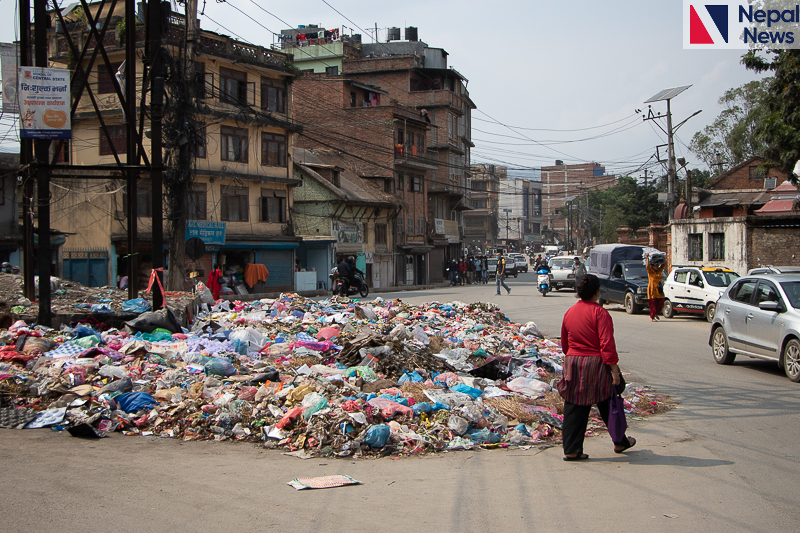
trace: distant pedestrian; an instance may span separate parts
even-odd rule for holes
[[[449,266],[450,286],[456,285],[457,281],[458,268],[458,264],[454,258],[450,260]]]
[[[586,275],[586,267],[584,263],[582,263],[579,256],[574,256],[574,262],[572,268],[575,283],[576,291],[577,292],[578,283],[582,277]]]
[[[473,260],[473,266],[474,270],[475,282],[477,284],[483,283],[482,266],[482,261],[480,257],[474,257]]]
[[[645,259],[645,264],[648,275],[648,283],[647,294],[649,302],[650,317],[653,322],[658,321],[664,305],[663,280],[662,273],[666,265],[665,257],[662,255],[651,258],[648,253]]]
[[[462,257],[458,263],[458,281],[460,285],[464,285],[466,278],[466,265],[465,258]]]
[[[624,386],[618,364],[619,359],[615,344],[613,322],[610,314],[597,303],[600,293],[600,282],[596,275],[588,274],[583,276],[577,288],[580,300],[569,309],[563,318],[561,330],[561,344],[565,357],[563,365],[563,378],[557,383],[557,389],[564,401],[564,413],[562,437],[565,462],[589,459],[588,455],[583,453],[583,444],[592,405],[596,405],[603,421],[608,425],[612,387],[617,387],[618,393]],[[614,443],[614,453],[621,453],[635,445],[637,440],[625,435],[623,440]]]
[[[466,262],[467,276],[467,282],[471,285],[474,281],[475,267],[474,263],[474,259],[472,255],[468,255]]]
[[[482,271],[483,282],[484,284],[488,284],[488,259],[485,255],[481,257]]]
[[[496,277],[497,295],[501,295],[500,288],[501,286],[507,290],[507,294],[510,295],[511,289],[505,284],[504,280],[506,269],[506,260],[503,256],[502,250],[499,250],[497,254]]]

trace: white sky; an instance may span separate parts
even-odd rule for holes
[[[449,51],[449,64],[469,79],[469,94],[479,109],[473,112],[473,162],[488,162],[517,167],[534,167],[553,164],[556,158],[569,162],[596,161],[606,165],[609,172],[629,172],[638,169],[655,151],[655,146],[666,142],[664,134],[654,126],[635,119],[634,110],[647,108],[642,102],[662,89],[682,85],[694,85],[674,100],[672,108],[676,124],[700,108],[704,112],[690,120],[678,133],[676,152],[692,164],[699,160],[685,149],[694,133],[714,120],[720,109],[716,102],[725,90],[757,78],[740,64],[741,50],[682,50],[682,1],[672,0],[541,1],[411,0],[400,2],[368,2],[352,0],[327,0],[339,11],[362,29],[418,26],[420,40]],[[254,2],[293,26],[312,23],[329,28],[355,26],[321,0],[296,0],[292,2],[268,2],[264,0],[229,0],[226,4],[208,0],[204,11],[227,30],[203,16],[200,27],[235,37],[231,31],[250,42],[270,47],[274,38],[264,27],[277,33],[288,26],[257,7]],[[15,36],[15,1],[0,0],[0,41],[11,42]],[[0,121],[0,150],[14,149],[15,133],[6,131],[11,121],[6,115]],[[588,131],[562,132],[513,130],[481,120],[496,120],[510,126],[541,129],[576,129],[617,123]],[[606,133],[625,125],[624,131],[597,139],[543,146],[531,141],[573,141]],[[654,104],[654,111],[665,111],[665,103]],[[371,43],[371,35],[364,35],[361,40]],[[232,5],[258,21],[250,20]]]

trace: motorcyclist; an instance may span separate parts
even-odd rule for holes
[[[537,273],[542,274],[547,274],[551,273],[551,269],[547,261],[542,261],[536,268]]]
[[[355,264],[355,259],[353,256],[349,256],[346,261],[346,265],[349,269],[347,279],[348,283],[347,288],[358,286],[355,276],[356,274],[360,274],[364,280],[365,273],[357,268]]]

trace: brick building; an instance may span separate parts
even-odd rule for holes
[[[472,210],[464,213],[463,221],[465,245],[476,254],[479,249],[485,251],[486,246],[493,246],[497,244],[498,232],[498,224],[497,215],[499,211],[498,201],[501,181],[506,178],[506,167],[497,165],[479,164],[470,167],[471,179],[471,202]]]
[[[568,227],[564,208],[569,199],[580,196],[592,189],[606,189],[616,184],[616,175],[606,175],[605,167],[595,162],[580,164],[565,165],[562,161],[556,159],[555,166],[545,166],[541,168],[543,202],[542,203],[543,233],[549,242],[556,244],[564,243],[567,239]],[[573,238],[582,243],[583,239],[581,233],[573,234]],[[578,231],[583,224],[578,224]]]
[[[293,82],[295,116],[299,123],[308,125],[308,129],[296,138],[296,146],[309,149],[334,149],[344,156],[343,168],[362,178],[375,182],[381,190],[394,195],[400,207],[391,216],[395,259],[393,284],[400,285],[426,284],[429,280],[428,267],[430,247],[426,241],[427,190],[432,171],[437,168],[435,160],[427,155],[427,145],[430,126],[418,111],[391,101],[380,87],[356,81],[344,76],[308,73]]]

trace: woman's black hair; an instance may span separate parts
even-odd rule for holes
[[[592,274],[586,274],[578,281],[577,292],[580,298],[586,301],[591,300],[598,291],[600,287],[600,283],[598,277]]]

